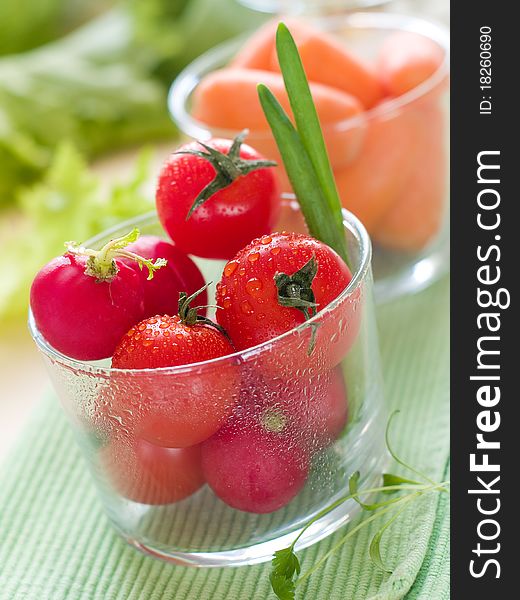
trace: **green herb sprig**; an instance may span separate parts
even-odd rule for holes
[[[423,481],[418,481],[388,473],[383,475],[383,486],[360,490],[358,486],[360,478],[360,472],[353,473],[349,480],[349,492],[321,511],[304,527],[289,546],[274,553],[270,575],[271,588],[279,600],[294,600],[297,588],[317,570],[361,529],[385,514],[395,511],[373,536],[369,548],[369,555],[374,564],[385,573],[392,573],[381,556],[381,542],[384,534],[410,504],[433,492],[449,493],[450,481],[436,482],[420,471],[410,466],[397,456],[390,444],[389,437],[390,426],[395,416],[399,411],[395,411],[390,417],[387,425],[385,438],[388,451],[398,464],[417,475]],[[302,574],[299,559],[295,552],[295,547],[302,535],[317,521],[348,500],[354,500],[367,512],[372,512],[370,516],[364,518],[353,527],[310,568]],[[368,504],[361,499],[360,495],[377,494],[394,494],[404,492],[401,496]]]
[[[299,53],[293,38],[286,25],[280,22],[276,36],[276,45],[278,58],[296,125],[295,127],[285,111],[270,90],[264,84],[259,84],[258,91],[260,102],[275,139],[292,186],[299,202],[310,233],[334,249],[348,263],[347,247],[345,237],[341,204],[317,113]]]

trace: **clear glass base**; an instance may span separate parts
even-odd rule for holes
[[[250,546],[222,551],[202,552],[176,552],[170,547],[153,544],[136,539],[122,531],[118,523],[112,522],[116,529],[128,544],[146,555],[171,563],[179,565],[199,568],[218,567],[234,567],[258,564],[271,560],[275,551],[282,549],[290,545],[302,528],[297,529],[279,537]],[[296,546],[297,551],[310,546],[329,536],[354,519],[360,513],[360,505],[351,500],[343,503],[334,510],[317,521],[303,534]],[[371,477],[367,478],[366,482],[363,487],[368,488],[374,487],[380,484],[382,474],[389,461],[389,457],[385,454],[381,458]],[[330,505],[340,497],[331,499]]]
[[[374,294],[376,304],[380,305],[406,295],[420,292],[449,272],[450,262],[450,248],[449,233],[448,228],[437,238],[435,242],[413,257],[406,253],[391,252],[387,249],[381,249],[374,245],[373,251]]]

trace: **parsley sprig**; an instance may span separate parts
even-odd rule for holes
[[[387,447],[390,454],[399,465],[416,475],[418,480],[409,479],[405,477],[389,473],[383,474],[383,486],[367,489],[359,489],[360,472],[354,472],[349,479],[349,492],[321,511],[304,527],[289,546],[274,553],[270,575],[270,580],[273,591],[279,600],[295,600],[296,589],[304,582],[361,529],[386,514],[394,512],[373,536],[369,548],[369,557],[378,568],[387,573],[392,572],[385,563],[381,554],[381,542],[386,531],[394,523],[410,504],[429,494],[436,492],[449,493],[450,481],[435,482],[425,474],[404,462],[393,450],[389,438],[390,425],[398,411],[394,411],[390,417],[387,425],[385,437]],[[373,513],[363,518],[342,537],[306,571],[302,573],[299,559],[295,552],[295,548],[302,535],[317,521],[348,500],[355,500],[366,512]],[[364,502],[360,497],[375,494],[392,494],[402,494],[392,498],[371,503]]]

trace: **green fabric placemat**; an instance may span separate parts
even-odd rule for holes
[[[49,398],[42,402],[10,455],[0,468],[0,596],[1,600],[124,599],[167,600],[241,600],[273,598],[268,581],[269,565],[222,569],[192,569],[169,565],[142,555],[125,544],[112,529],[103,514],[87,471],[56,400]],[[399,454],[439,481],[449,470],[449,284],[446,279],[418,295],[406,298],[380,308],[378,318],[387,397],[390,409],[402,408],[393,428],[394,445]],[[382,550],[384,561],[395,569],[392,575],[383,575],[368,559],[368,542],[381,523],[377,521],[361,531],[298,590],[298,598],[314,600],[397,600],[403,598],[415,600],[443,600],[449,598],[449,502],[444,496],[431,495],[414,504],[386,533]],[[344,529],[301,553],[304,571],[343,534]]]

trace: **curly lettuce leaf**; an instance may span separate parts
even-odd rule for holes
[[[42,181],[21,191],[18,198],[19,210],[6,215],[0,225],[0,319],[25,315],[28,307],[28,294],[33,277],[40,267],[53,257],[62,253],[64,240],[71,239],[82,241],[103,230],[124,220],[153,209],[153,194],[147,192],[151,151],[142,151],[129,179],[115,184],[108,189],[89,169],[84,158],[71,143],[63,143],[58,148],[50,166]]]
[[[64,139],[70,140],[89,158],[104,152],[154,139],[162,139],[174,136],[175,129],[166,111],[166,89],[151,77],[134,59],[130,50],[132,35],[130,21],[122,11],[113,11],[60,40],[29,52],[0,59],[0,206],[12,204],[17,186],[35,181],[49,164],[55,147]]]

